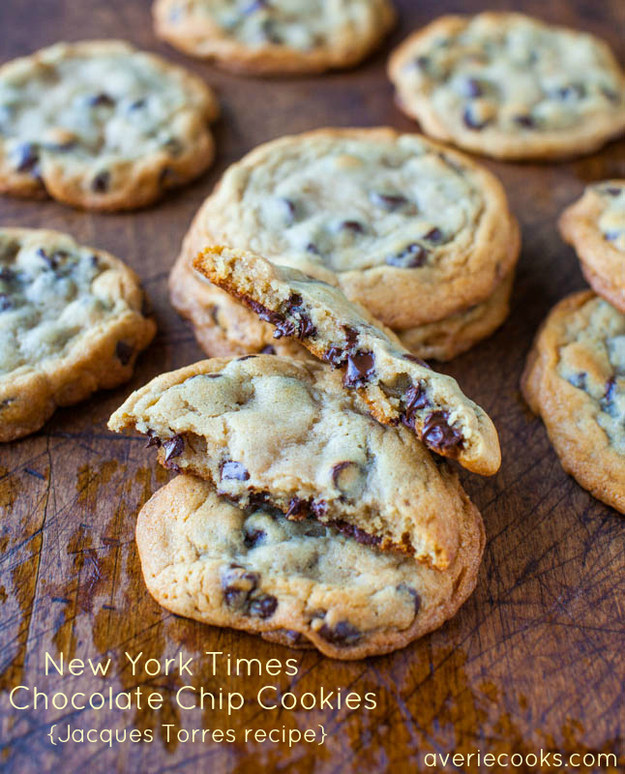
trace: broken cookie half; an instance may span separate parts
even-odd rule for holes
[[[484,543],[483,525],[479,514],[457,483],[448,482],[458,498],[459,550],[445,571],[436,570],[395,552],[384,552],[344,535],[308,517],[295,522],[266,505],[239,508],[217,495],[213,484],[190,475],[179,475],[155,494],[139,513],[136,531],[137,543],[146,585],[157,602],[174,613],[209,624],[243,630],[292,647],[315,647],[329,658],[354,659],[391,652],[428,633],[453,615],[474,589]]]
[[[206,248],[193,262],[196,270],[250,308],[263,320],[275,326],[275,338],[291,337],[299,341],[321,360],[342,371],[344,388],[364,402],[375,419],[389,425],[405,424],[431,451],[455,459],[468,470],[491,476],[500,468],[501,456],[497,432],[487,413],[466,396],[452,377],[434,371],[424,362],[405,349],[393,334],[385,329],[361,306],[348,300],[340,289],[290,268],[279,266],[252,252],[217,246]]]
[[[418,561],[440,569],[448,568],[459,552],[460,527],[466,507],[466,495],[442,460],[439,465],[408,427],[382,425],[369,415],[356,395],[343,389],[340,374],[315,361],[299,362],[271,354],[207,360],[158,377],[131,395],[109,420],[110,430],[145,433],[163,465],[178,472],[190,473],[213,483],[216,492],[242,508],[267,506],[279,510],[293,521],[312,517],[361,543],[413,556]]]

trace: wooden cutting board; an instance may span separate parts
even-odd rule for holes
[[[56,414],[40,434],[0,448],[0,756],[5,771],[122,772],[208,771],[215,772],[281,771],[288,772],[432,771],[430,754],[477,753],[615,753],[625,768],[625,520],[587,494],[563,472],[541,425],[524,406],[517,383],[536,327],[556,300],[584,285],[575,256],[555,232],[556,216],[591,180],[625,176],[625,140],[585,159],[555,165],[486,163],[503,181],[523,229],[523,249],[510,319],[494,337],[445,367],[497,422],[503,449],[502,471],[491,480],[463,474],[464,484],[483,513],[489,539],[477,590],[455,619],[426,639],[390,656],[353,663],[333,662],[313,652],[293,652],[245,634],[211,628],[167,614],[149,598],[142,581],[133,535],[135,514],[151,493],[168,479],[142,441],[113,436],[104,423],[128,392],[160,373],[202,357],[189,327],[172,311],[167,298],[166,278],[190,219],[225,167],[262,141],[318,127],[391,125],[407,132],[417,128],[395,108],[384,68],[389,48],[415,28],[445,12],[482,10],[480,0],[402,0],[400,25],[382,51],[353,72],[296,80],[257,80],[232,77],[174,52],[153,37],[148,0],[4,0],[0,5],[0,61],[57,41],[119,36],[192,68],[218,90],[224,114],[216,128],[218,160],[208,175],[153,208],[131,214],[108,216],[83,213],[52,203],[0,199],[0,224],[55,228],[124,258],[141,276],[156,308],[160,334],[141,359],[133,383]],[[625,59],[625,5],[622,0],[511,0],[495,4],[598,33]],[[133,690],[162,693],[161,709],[10,709],[8,691],[16,685],[62,693]],[[264,685],[296,693],[375,693],[375,708],[261,709],[254,697]],[[297,660],[297,675],[228,676],[221,656],[214,675],[206,650],[244,658]],[[176,691],[185,684],[213,692],[240,692],[247,701],[240,711],[184,710],[176,702]],[[77,730],[138,729],[144,742],[51,744],[47,732],[53,722],[62,737],[68,724]],[[193,675],[133,673],[126,654],[161,660],[182,653],[193,659]],[[109,662],[107,677],[51,673],[45,676],[46,652],[58,665],[60,657]],[[252,731],[321,729],[327,734],[324,743],[253,741]],[[178,738],[177,730],[234,729],[235,742]],[[447,770],[478,771],[476,759],[447,766]],[[519,771],[540,770],[531,756]]]

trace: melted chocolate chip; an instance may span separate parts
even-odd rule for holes
[[[282,335],[292,335],[292,333],[287,333],[284,331],[294,329],[297,325],[297,335],[300,340],[309,337],[314,337],[317,332],[308,313],[303,304],[303,301],[300,295],[293,293],[289,298],[286,307],[286,312],[297,319],[295,322],[286,321],[277,326],[277,331]]]
[[[319,629],[319,635],[329,643],[339,646],[350,646],[356,644],[362,638],[362,634],[357,628],[347,621],[341,621],[332,628],[325,624]]]
[[[268,346],[263,347],[261,351],[262,354],[274,355],[277,353],[276,352],[275,348],[271,345],[266,345]]]
[[[382,541],[382,537],[373,535],[350,523],[343,520],[338,519],[328,522],[328,524],[342,534],[354,539],[360,544],[374,546],[379,545]]]
[[[262,594],[250,600],[248,610],[250,615],[264,619],[271,617],[274,613],[278,606],[278,600],[274,596],[267,594]]]
[[[4,266],[0,268],[0,281],[9,282],[13,280],[15,276],[15,273],[10,267]]]
[[[164,458],[164,462],[166,463],[172,459],[178,457],[183,453],[185,445],[184,438],[180,435],[174,435],[172,438],[162,442],[162,447],[165,453]]]
[[[414,429],[415,423],[416,412],[428,407],[430,404],[427,394],[426,388],[422,384],[417,384],[411,386],[406,392],[403,400],[404,406],[402,417],[402,421],[409,427]]]
[[[386,264],[392,266],[400,268],[418,268],[424,265],[428,259],[429,252],[424,246],[417,243],[411,243],[403,251],[395,255],[390,256],[386,258]]]
[[[309,504],[310,511],[315,518],[320,519],[324,517],[327,512],[327,504],[324,500],[314,501],[314,500]]]
[[[458,431],[449,425],[447,412],[443,411],[435,411],[427,417],[423,427],[422,436],[423,442],[432,450],[440,452],[453,450],[461,447],[462,443],[462,438]]]
[[[257,315],[260,319],[270,323],[277,328],[285,324],[285,319],[283,315],[273,312],[263,305],[246,296],[241,298]],[[280,332],[277,337],[278,338],[282,335],[293,335]]]
[[[16,152],[16,158],[15,167],[18,172],[28,172],[35,176],[39,176],[39,151],[36,145],[31,143],[25,143],[18,146]]]
[[[116,355],[121,364],[125,366],[130,362],[135,351],[133,347],[129,344],[123,341],[119,341],[116,345]]]
[[[369,196],[372,203],[388,211],[395,211],[403,207],[408,204],[408,199],[404,196],[400,194],[390,194],[372,191]]]
[[[319,249],[316,244],[315,244],[311,242],[306,245],[306,251],[316,255],[320,255],[320,253]]]
[[[36,253],[37,256],[46,263],[49,268],[53,271],[57,269],[59,265],[59,253],[55,253],[51,254],[47,253],[43,248],[39,248]]]
[[[296,520],[300,520],[305,518],[309,511],[309,504],[308,502],[297,497],[293,497],[290,502],[288,509],[285,515],[287,519]]]
[[[104,193],[109,190],[110,182],[110,173],[107,171],[102,171],[95,176],[92,181],[91,186],[92,190],[97,193]]]
[[[340,488],[339,485],[340,479],[346,476],[341,476],[342,472],[351,469],[349,468],[354,468],[359,472],[359,466],[357,463],[350,461],[344,461],[334,465],[332,468],[332,480],[335,487]]]
[[[225,602],[230,607],[234,607],[241,608],[246,606],[251,593],[257,589],[260,579],[259,573],[249,571],[240,565],[232,563],[222,575],[221,584]]]
[[[241,462],[231,460],[221,463],[221,480],[233,480],[244,481],[249,480],[250,474]]]
[[[358,351],[349,355],[347,359],[347,369],[343,381],[344,385],[351,388],[360,386],[366,383],[375,373],[375,357],[371,351]]]

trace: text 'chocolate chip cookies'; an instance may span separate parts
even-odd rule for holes
[[[551,159],[592,152],[625,131],[625,75],[606,43],[591,35],[562,27],[553,26],[520,14],[487,12],[473,16],[444,16],[410,36],[391,56],[389,70],[401,109],[416,119],[427,134],[472,151],[504,159]]]
[[[321,0],[157,0],[152,7],[157,34],[178,48],[190,54],[215,60],[220,66],[234,71],[261,75],[311,73],[355,65],[377,47],[393,24],[396,16],[391,0],[344,0],[340,2]]]
[[[137,524],[137,544],[147,587],[157,602],[173,612],[213,625],[231,627],[256,633],[290,647],[315,647],[330,658],[353,659],[390,652],[438,627],[455,613],[474,588],[484,543],[483,527],[479,514],[453,478],[447,480],[450,498],[457,498],[459,543],[455,558],[443,572],[426,566],[402,554],[381,551],[343,535],[308,518],[293,522],[264,504],[241,509],[217,496],[210,483],[182,474],[158,491],[140,512]]]
[[[220,183],[198,212],[170,278],[172,304],[193,322],[201,342],[210,354],[230,354],[271,345],[273,332],[219,291],[194,278],[191,261],[208,244],[223,244],[236,248],[252,250],[277,263],[298,269],[310,276],[340,287],[347,297],[362,304],[376,318],[418,349],[419,342],[446,357],[462,351],[500,324],[505,314],[519,247],[518,225],[510,212],[503,188],[495,177],[468,158],[417,135],[402,135],[390,129],[323,129],[297,136],[281,138],[258,148],[226,171]],[[435,324],[434,330],[422,330]]]
[[[97,41],[67,44],[61,43],[0,67],[0,191],[23,197],[49,196],[70,205],[98,210],[125,210],[147,205],[159,198],[164,191],[194,179],[208,167],[214,157],[214,144],[208,126],[219,113],[215,97],[200,78],[151,54],[140,52],[123,41]]]
[[[52,414],[57,406],[68,406],[86,398],[97,389],[114,387],[131,378],[137,354],[148,345],[155,333],[156,324],[142,313],[144,299],[137,276],[120,261],[107,253],[78,245],[71,237],[57,232],[6,228],[0,230],[0,441],[9,441],[38,430]]]

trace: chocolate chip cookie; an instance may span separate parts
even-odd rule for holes
[[[391,0],[343,0],[337,3],[324,0],[155,0],[153,11],[156,33],[176,47],[192,55],[212,59],[219,65],[232,71],[263,75],[309,73],[354,66],[376,48],[394,23],[395,13]]]
[[[404,553],[443,569],[451,564],[459,547],[458,523],[465,504],[448,483],[449,476],[406,426],[384,426],[371,417],[359,399],[343,389],[340,375],[319,362],[301,362],[268,354],[232,359],[210,359],[158,377],[131,395],[109,420],[110,430],[147,433],[162,465],[179,472],[191,473],[213,483],[218,493],[242,507],[261,504],[274,507],[296,520],[310,516],[364,543]]]
[[[395,337],[391,338],[372,321],[366,310],[347,299],[340,289],[291,269],[279,266],[254,253],[220,247],[204,249],[193,265],[212,282],[240,300],[262,319],[274,326],[276,340],[285,337],[298,340],[318,358],[343,371],[343,386],[358,393],[377,420],[392,425],[403,422],[433,451],[456,459],[471,471],[492,475],[498,470],[501,458],[496,430],[486,413],[464,395],[452,377],[432,371],[428,365],[405,350]]]
[[[10,441],[38,430],[59,406],[71,405],[86,398],[97,389],[114,387],[131,378],[137,354],[149,344],[155,333],[155,323],[142,312],[144,299],[137,276],[120,261],[107,253],[78,245],[71,237],[54,231],[5,228],[0,230],[0,442]]]
[[[625,313],[625,180],[610,180],[588,186],[582,197],[563,212],[559,222],[560,231],[564,239],[576,249],[584,275],[593,289],[621,311]]]
[[[443,16],[412,35],[396,49],[389,61],[389,75],[395,86],[400,108],[418,121],[427,134],[469,150],[502,159],[551,159],[592,152],[625,130],[625,74],[606,43],[590,34],[551,25],[521,14],[485,12],[474,16]]]
[[[199,211],[183,245],[178,264],[189,264],[202,248],[215,243],[252,251],[340,287],[348,298],[359,302],[374,316],[397,333],[444,319],[485,302],[511,273],[519,255],[519,228],[509,210],[504,190],[495,177],[468,158],[418,135],[400,134],[390,129],[324,129],[292,137],[285,137],[259,147],[227,170],[218,186]],[[182,294],[176,290],[184,271],[176,266],[171,279],[173,301],[178,302]]]
[[[379,551],[308,517],[294,522],[268,506],[252,506],[242,510],[217,496],[211,483],[182,474],[158,491],[138,514],[136,534],[145,583],[156,601],[172,612],[207,623],[257,633],[293,647],[314,646],[327,656],[342,659],[355,659],[395,651],[436,628],[453,615],[474,589],[484,544],[482,518],[453,476],[446,483],[462,505],[458,513],[459,546],[456,557],[444,571],[427,567],[401,554]]]
[[[568,297],[555,306],[544,323],[529,356],[522,383],[524,394],[532,410],[542,417],[551,440],[565,470],[596,497],[625,514],[625,316],[591,291],[584,291]]]
[[[200,78],[153,55],[139,51],[122,41],[98,41],[67,44],[63,42],[6,64],[0,68],[0,192],[27,197],[51,197],[71,205],[96,210],[126,210],[153,203],[166,190],[195,178],[209,166],[214,156],[214,143],[207,125],[217,117],[218,109],[214,95]]]

